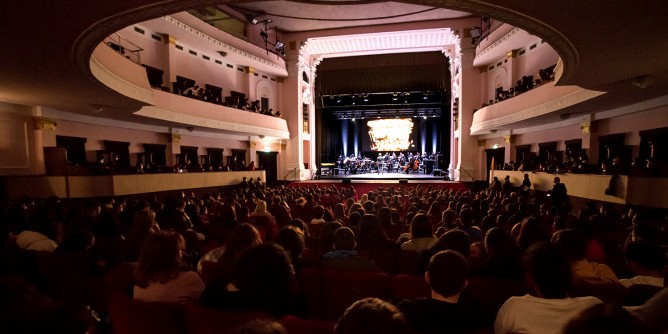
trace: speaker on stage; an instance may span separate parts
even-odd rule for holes
[[[406,179],[401,179],[400,178],[399,183],[402,184],[408,183],[408,180]]]
[[[425,174],[432,174],[435,166],[435,160],[431,159],[424,159],[423,164],[424,162],[425,170]]]
[[[343,178],[342,183],[346,184],[350,184],[351,183],[351,179],[344,179]]]

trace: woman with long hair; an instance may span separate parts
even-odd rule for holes
[[[277,231],[277,225],[275,219],[267,209],[267,203],[263,200],[257,200],[255,208],[253,212],[249,216],[249,221],[257,228],[260,233],[261,237],[263,241],[272,241],[274,236]]]
[[[181,235],[175,232],[167,231],[162,231],[149,236],[143,246],[139,259],[139,265],[134,288],[134,298],[138,300],[183,303],[197,301],[205,286],[203,281],[196,272],[182,270],[184,266],[182,253],[185,248],[185,241]]]

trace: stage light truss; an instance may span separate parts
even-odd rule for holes
[[[441,117],[443,110],[449,109],[449,101],[444,101],[440,92],[428,91],[418,91],[416,92],[398,92],[374,93],[321,95],[322,107],[324,112],[330,113],[339,119],[400,118],[427,117]]]

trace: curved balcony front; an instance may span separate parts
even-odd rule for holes
[[[532,89],[517,96],[484,107],[474,112],[471,128],[471,135],[479,135],[539,126],[565,120],[559,111],[576,105],[604,94],[604,92],[593,91],[574,86],[555,86],[553,81]]]

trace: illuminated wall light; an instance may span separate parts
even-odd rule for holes
[[[270,152],[270,146],[265,145],[264,147],[264,151],[266,152]]]
[[[492,148],[494,149],[498,149],[499,148],[499,144],[498,143],[494,143],[496,144],[493,144]]]

